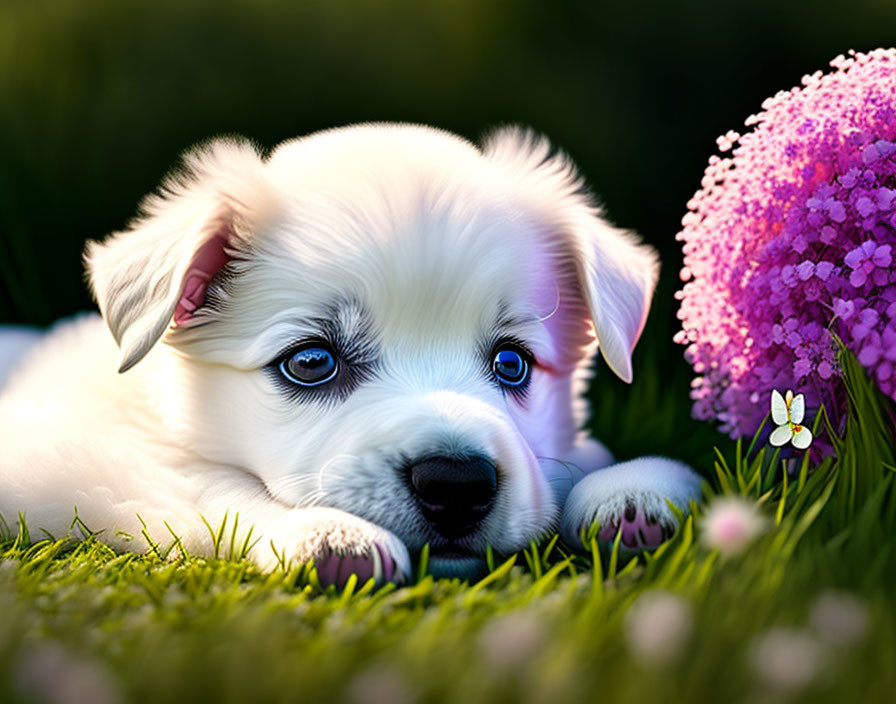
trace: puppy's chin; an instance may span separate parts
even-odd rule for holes
[[[435,578],[457,578],[477,581],[488,574],[488,567],[486,561],[475,556],[468,555],[446,556],[434,555],[429,558],[428,567],[429,573]]]

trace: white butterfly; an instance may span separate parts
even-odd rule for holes
[[[782,446],[791,440],[794,447],[798,449],[807,449],[812,441],[812,434],[809,429],[802,425],[805,413],[805,399],[803,394],[794,395],[789,389],[784,397],[776,389],[771,392],[771,414],[773,422],[779,426],[770,434],[769,443],[775,446]]]

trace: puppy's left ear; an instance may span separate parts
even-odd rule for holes
[[[124,372],[141,360],[160,338],[173,320],[175,325],[187,324],[194,316],[199,317],[209,281],[227,263],[263,213],[268,210],[271,190],[266,182],[263,162],[256,150],[246,142],[231,140],[216,140],[185,154],[182,168],[166,179],[158,193],[148,197],[141,206],[141,214],[126,230],[112,235],[102,242],[88,242],[85,259],[91,286],[103,316],[121,350],[120,372]]]
[[[645,324],[659,272],[658,258],[655,250],[638,242],[634,235],[609,225],[594,208],[582,208],[582,212],[568,220],[573,241],[569,244],[576,252],[576,268],[592,318],[600,352],[613,372],[628,384],[632,381],[632,353]]]
[[[645,324],[659,272],[658,256],[654,248],[640,243],[634,234],[611,226],[585,192],[582,179],[568,157],[554,149],[545,138],[524,129],[506,127],[490,136],[484,148],[484,154],[502,167],[512,179],[519,183],[528,206],[534,208],[546,228],[550,255],[555,259],[562,299],[574,308],[584,305],[589,313],[601,354],[615,374],[628,383],[632,380],[632,353]]]

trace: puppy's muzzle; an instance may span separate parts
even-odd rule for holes
[[[443,536],[450,539],[459,538],[473,531],[488,513],[497,490],[497,475],[495,465],[486,458],[476,455],[467,455],[459,457],[433,456],[420,459],[409,467],[410,485],[417,499],[424,518]]]

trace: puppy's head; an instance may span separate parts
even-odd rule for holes
[[[335,130],[284,143],[265,159],[246,143],[216,141],[186,156],[184,169],[144,204],[144,215],[127,230],[89,248],[86,256],[93,290],[122,354],[122,372],[153,351],[144,367],[163,391],[164,415],[172,434],[205,460],[254,473],[274,499],[290,506],[323,505],[345,510],[393,531],[413,552],[429,541],[435,568],[449,574],[476,571],[489,543],[498,553],[517,550],[551,527],[559,508],[539,464],[570,454],[586,411],[580,399],[595,344],[618,376],[631,379],[631,352],[644,323],[658,268],[652,251],[605,223],[584,194],[575,168],[543,140],[519,130],[499,130],[481,149],[455,136],[420,126],[374,125]]]

